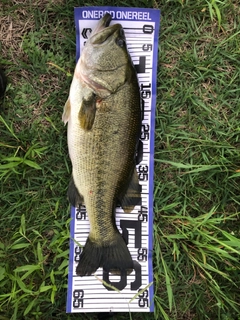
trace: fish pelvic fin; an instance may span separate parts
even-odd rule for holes
[[[141,191],[142,189],[140,183],[139,185],[137,170],[136,172],[136,168],[134,168],[131,180],[130,181],[128,188],[125,194],[120,202],[123,209],[125,213],[129,213],[133,210],[136,205],[141,205]]]
[[[65,126],[66,124],[69,120],[71,111],[71,107],[70,100],[69,97],[65,104],[64,109],[62,116],[62,121],[64,122]]]
[[[131,273],[133,269],[133,263],[132,258],[125,242],[123,238],[120,233],[116,232],[115,236],[113,241],[107,244],[101,245],[97,242],[92,241],[89,236],[84,248],[80,256],[80,260],[76,270],[77,275],[82,276],[88,276],[93,274],[99,267],[103,267],[104,271],[113,273],[114,274],[119,274],[122,272],[127,272],[127,275]]]
[[[90,99],[83,99],[80,110],[78,116],[80,123],[81,128],[88,131],[89,130],[91,130],[95,119],[96,109],[96,97],[93,93],[89,98]]]
[[[68,188],[67,194],[69,201],[72,206],[76,207],[83,204],[84,200],[82,195],[79,192],[74,182],[73,177],[71,177]]]

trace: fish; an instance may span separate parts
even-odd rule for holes
[[[3,70],[1,68],[0,70],[0,98],[2,98],[3,97],[6,90],[7,83],[7,79],[5,75]]]
[[[133,260],[124,239],[116,226],[115,215],[116,206],[120,205],[126,214],[132,211],[135,205],[141,204],[141,189],[136,168],[136,157],[139,157],[139,151],[141,128],[141,117],[140,94],[137,74],[127,48],[125,35],[121,24],[109,25],[112,19],[111,15],[107,13],[100,19],[83,48],[82,53],[76,65],[67,101],[64,107],[62,118],[63,122],[68,124],[67,131],[68,148],[72,166],[72,174],[67,193],[70,204],[75,207],[85,205],[90,225],[90,231],[84,247],[80,255],[80,260],[76,268],[76,274],[80,276],[90,276],[101,266],[105,272],[110,272],[114,274],[131,273],[134,268]]]

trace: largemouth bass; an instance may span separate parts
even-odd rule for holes
[[[136,169],[136,156],[141,128],[141,119],[140,96],[137,76],[126,46],[124,31],[120,24],[110,25],[112,15],[106,14],[98,23],[87,42],[77,63],[70,89],[69,97],[64,107],[63,118],[64,123],[68,123],[68,147],[72,165],[72,177],[68,190],[68,196],[70,203],[74,206],[85,204],[90,223],[90,232],[80,257],[80,261],[76,269],[76,273],[81,276],[93,274],[100,266],[106,271],[115,273],[124,272],[130,273],[133,268],[133,262],[126,244],[116,226],[115,219],[115,211],[116,205],[120,204],[125,212],[130,212],[136,204],[141,204],[141,190]]]

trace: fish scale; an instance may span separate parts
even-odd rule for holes
[[[80,185],[76,181],[76,185],[87,202],[89,190],[93,190],[96,197],[90,197],[95,201],[91,201],[91,204],[87,205],[88,211],[100,217],[99,223],[94,224],[96,228],[100,228],[105,223],[104,230],[108,226],[109,222],[113,223],[109,218],[109,214],[104,216],[98,211],[108,212],[112,213],[114,203],[116,196],[115,194],[118,188],[119,180],[129,172],[129,162],[121,161],[122,158],[119,159],[119,155],[124,154],[125,144],[129,140],[128,137],[131,136],[131,129],[124,130],[122,119],[124,120],[124,115],[121,115],[122,111],[120,108],[119,112],[115,108],[115,116],[111,115],[111,121],[114,121],[115,127],[119,127],[118,132],[125,136],[126,139],[118,137],[121,135],[113,135],[110,130],[106,132],[105,126],[110,124],[106,118],[103,113],[100,119],[96,113],[96,120],[92,132],[87,134],[84,144],[78,143],[82,145],[81,152],[78,156],[79,164],[76,165],[79,171],[76,178]],[[134,157],[134,150],[135,146],[133,144],[132,161]],[[88,153],[88,160],[86,163],[84,159]],[[120,141],[121,145],[119,147],[114,149],[113,146],[118,146]],[[108,105],[112,105],[111,100]],[[108,154],[107,150],[112,151]],[[95,168],[99,169],[96,172]],[[82,186],[82,185],[84,185],[84,191]]]

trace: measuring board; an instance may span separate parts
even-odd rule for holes
[[[76,275],[76,269],[82,249],[78,244],[84,246],[90,230],[89,221],[85,207],[71,208],[71,219],[70,231],[71,235],[67,303],[67,313],[92,312],[153,312],[154,308],[153,299],[153,278],[152,261],[153,239],[153,193],[154,137],[156,93],[156,79],[158,44],[158,37],[160,22],[160,11],[153,9],[110,7],[82,7],[75,9],[76,41],[76,57],[78,61],[83,46],[97,23],[107,11],[113,16],[111,24],[120,23],[124,30],[128,49],[137,72],[141,96],[142,114],[142,121],[141,142],[143,146],[143,156],[141,161],[137,166],[139,181],[142,187],[142,204],[135,207],[131,213],[124,213],[121,207],[116,207],[116,225],[126,240],[134,263],[134,271],[129,275],[113,275],[99,268],[94,275],[81,277]]]

